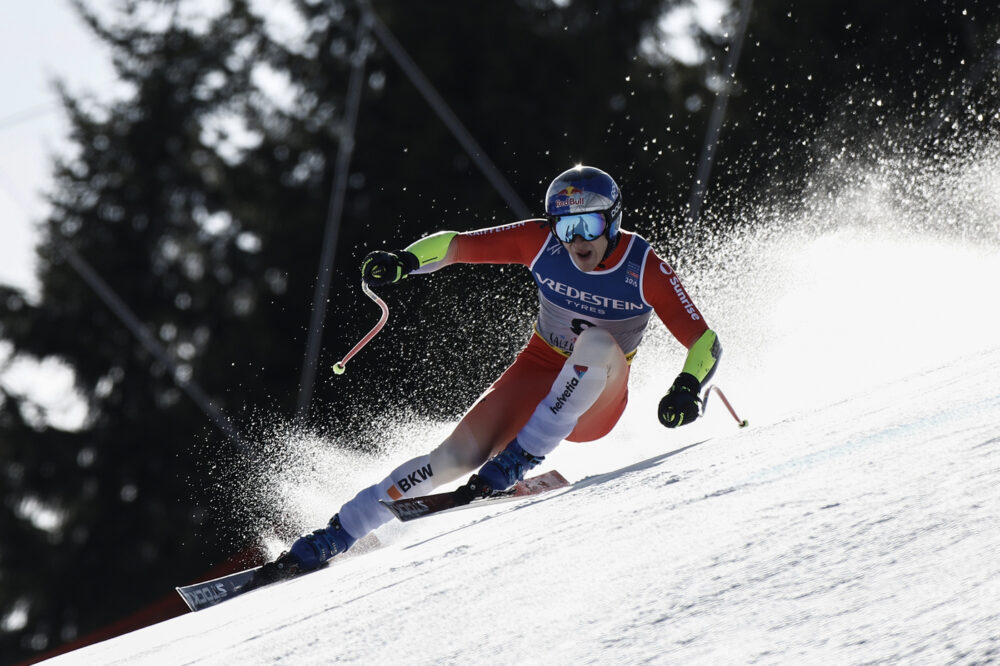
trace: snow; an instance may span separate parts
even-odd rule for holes
[[[586,477],[568,490],[512,506],[470,510],[407,524],[380,549],[339,561],[324,570],[52,660],[52,664],[183,663],[372,663],[405,660],[411,663],[642,663],[931,663],[984,661],[999,656],[1000,576],[997,476],[1000,471],[1000,351],[999,347],[928,372],[902,377],[881,389],[775,423],[738,430],[721,410],[706,417],[727,427],[705,440],[648,430],[665,452],[611,471]],[[628,443],[610,439],[599,446],[608,450]]]
[[[653,335],[637,357],[630,405],[617,431],[593,445],[564,444],[545,461],[576,483],[543,497],[386,526],[377,533],[382,547],[334,561],[327,569],[52,659],[52,664],[568,663],[770,664],[775,663],[980,663],[1000,660],[1000,492],[1000,329],[994,293],[1000,281],[997,212],[979,211],[995,231],[976,235],[898,230],[895,211],[873,201],[867,213],[884,224],[848,225],[745,239],[719,269],[689,270],[685,282],[721,338],[726,351],[717,381],[751,427],[740,430],[714,397],[703,420],[673,432],[658,425],[652,409],[683,357],[662,332]],[[316,528],[346,496],[311,497],[299,515],[304,529]],[[949,199],[943,190],[935,203],[959,218],[997,193]],[[392,467],[381,458],[353,478],[375,479]],[[300,470],[293,465],[273,487],[289,489]],[[421,431],[433,442],[441,435],[442,423]]]

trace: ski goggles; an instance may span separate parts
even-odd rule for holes
[[[587,241],[592,241],[604,234],[609,224],[604,212],[591,212],[589,213],[574,214],[559,216],[550,216],[549,220],[551,233],[559,240],[566,243],[570,243],[576,235]]]

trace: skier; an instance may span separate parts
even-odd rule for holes
[[[433,451],[404,463],[380,482],[361,491],[333,516],[326,527],[301,537],[271,565],[272,573],[290,574],[314,570],[393,517],[379,501],[428,494],[432,489],[479,468],[459,490],[463,502],[511,487],[563,440],[586,442],[605,436],[614,426],[625,409],[630,365],[653,311],[688,351],[683,368],[659,404],[658,419],[668,429],[689,424],[699,416],[701,386],[715,371],[721,352],[719,341],[687,294],[671,267],[638,235],[621,229],[622,201],[619,188],[610,175],[595,167],[579,166],[563,172],[550,185],[545,196],[545,217],[466,233],[445,231],[420,239],[401,251],[368,253],[361,266],[362,279],[371,286],[394,284],[411,275],[429,274],[453,263],[521,264],[529,268],[537,284],[540,307],[534,332],[514,362],[467,412],[450,435]]]

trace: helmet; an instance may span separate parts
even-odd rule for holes
[[[580,165],[564,172],[554,179],[549,186],[545,196],[545,210],[552,232],[561,240],[568,242],[576,235],[580,235],[586,240],[592,240],[602,234],[606,235],[609,241],[609,251],[617,244],[622,215],[622,202],[619,188],[611,176],[598,168]],[[598,215],[583,215],[587,213],[595,213]],[[562,219],[563,224],[557,224]]]

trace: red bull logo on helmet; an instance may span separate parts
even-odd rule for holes
[[[584,205],[583,190],[570,185],[557,193],[554,204],[556,208],[562,208],[570,206],[580,206]]]

